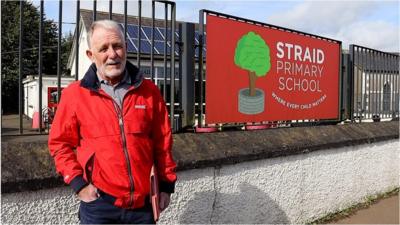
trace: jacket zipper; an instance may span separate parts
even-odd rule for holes
[[[123,145],[123,148],[125,156],[127,162],[127,166],[129,178],[130,186],[130,195],[129,206],[131,206],[133,202],[133,196],[134,188],[133,177],[131,168],[131,164],[129,158],[129,154],[127,149],[125,132],[124,131],[124,125],[121,111],[119,110],[118,114],[119,116],[119,122],[121,133]]]
[[[132,173],[130,160],[129,158],[129,154],[127,149],[125,132],[124,131],[124,125],[122,112],[123,102],[122,100],[121,109],[119,106],[115,101],[115,100],[107,95],[106,96],[112,99],[115,110],[118,118],[121,135],[124,154],[127,165],[128,174],[129,178],[130,188],[130,197],[128,205],[131,206],[133,202],[133,198],[134,186],[133,177]],[[127,92],[124,97],[125,99],[125,97],[128,92]]]

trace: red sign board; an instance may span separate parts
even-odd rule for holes
[[[265,121],[316,119],[337,119],[339,114],[339,74],[340,42],[329,41],[268,27],[232,20],[211,15],[207,15],[207,50],[206,57],[207,61],[206,76],[206,123],[260,122]]]

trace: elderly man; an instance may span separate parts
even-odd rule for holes
[[[49,151],[54,158],[57,171],[63,176],[65,182],[72,187],[80,200],[79,216],[81,223],[87,224],[122,223],[126,224],[137,223],[155,223],[149,198],[150,188],[150,172],[153,164],[157,167],[160,195],[159,207],[161,211],[168,206],[170,199],[170,194],[174,192],[176,177],[176,165],[171,155],[172,137],[166,106],[158,89],[152,82],[144,79],[142,74],[136,67],[126,60],[126,44],[120,26],[115,22],[107,20],[93,22],[88,34],[89,49],[85,52],[93,63],[88,70],[82,80],[71,84],[68,88],[63,90],[62,97],[49,136]]]

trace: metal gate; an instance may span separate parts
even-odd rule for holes
[[[176,97],[179,93],[176,83],[180,76],[176,61],[179,56],[180,51],[177,47],[179,35],[177,31],[176,14],[176,5],[174,1],[154,0],[151,1],[151,18],[142,16],[142,0],[130,1],[126,0],[117,3],[123,3],[124,14],[116,14],[113,11],[113,3],[118,2],[109,0],[108,13],[97,11],[97,0],[92,0],[93,8],[89,17],[90,22],[102,19],[112,19],[119,23],[124,32],[128,47],[127,52],[132,56],[130,59],[132,61],[147,74],[146,78],[150,79],[156,83],[162,91],[163,96],[167,103],[170,115],[175,115],[170,117],[172,126],[176,129],[177,120],[175,113],[180,104],[176,104]],[[39,17],[38,21],[39,25],[38,46],[38,74],[24,74],[24,53],[25,49],[24,42],[24,33],[31,32],[23,27],[24,21],[23,13],[20,14],[19,23],[19,77],[18,81],[19,93],[18,99],[19,111],[19,117],[13,129],[19,130],[18,134],[43,134],[48,133],[48,124],[43,123],[49,121],[49,116],[54,115],[56,107],[50,108],[50,105],[44,102],[47,96],[46,92],[48,88],[43,85],[44,77],[43,70],[43,50],[46,43],[43,43],[44,38],[44,6],[45,0],[40,0],[38,9]],[[62,21],[63,7],[67,1],[58,0],[58,17],[57,28],[58,35],[57,58],[57,74],[51,74],[56,81],[55,87],[52,87],[52,94],[55,98],[51,100],[55,107],[60,99],[62,87],[61,85],[67,78],[69,82],[76,80],[83,75],[79,69],[82,63],[82,51],[80,51],[82,39],[82,31],[84,26],[83,17],[80,0],[76,0],[75,23],[74,39],[70,56],[74,60],[70,63],[71,69],[71,77],[62,76],[61,65],[61,43],[63,27],[64,22]],[[24,114],[24,109],[28,108],[27,103],[24,103],[28,97],[28,90],[24,90],[23,80],[29,75],[36,81],[35,94],[30,94],[29,99],[36,98],[34,116]],[[19,0],[19,12],[24,12],[28,3],[24,0]],[[137,8],[138,16],[132,16],[128,15],[128,8]],[[32,130],[27,119],[33,119],[34,123],[38,126],[36,131]],[[156,21],[155,16],[158,11],[163,11],[165,17]],[[160,65],[156,68],[154,64],[156,60]],[[159,77],[154,76],[157,69]],[[143,61],[146,61],[147,65],[143,66]],[[131,22],[128,25],[128,18]],[[137,57],[135,61],[132,57]],[[17,134],[15,131],[12,135]],[[146,24],[142,23],[146,20]]]
[[[353,121],[360,121],[367,120],[380,121],[380,119],[391,118],[395,118],[399,116],[399,55],[384,52],[356,45],[350,45],[350,66],[349,70],[351,79],[350,92],[350,119]]]

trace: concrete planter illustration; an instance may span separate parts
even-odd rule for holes
[[[255,88],[255,94],[254,96],[250,96],[250,90],[249,88],[239,89],[238,99],[239,103],[238,105],[239,111],[240,113],[252,115],[262,113],[264,110],[264,95],[265,95],[263,90]]]

